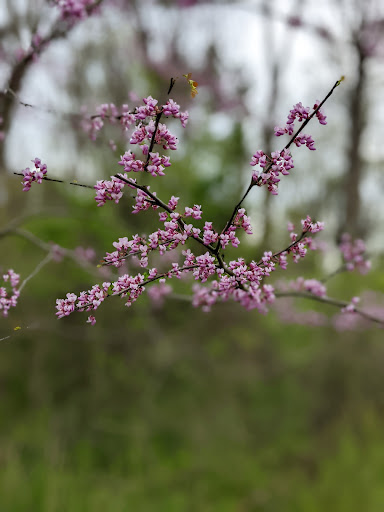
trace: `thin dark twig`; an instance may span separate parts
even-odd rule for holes
[[[152,202],[166,211],[171,214],[173,211],[168,205],[161,200],[153,193],[149,190],[147,186],[140,185],[133,181],[131,181],[120,174],[116,173],[115,177],[135,188],[141,190],[152,199]],[[198,236],[195,236],[192,238],[196,240],[213,254],[214,254],[215,249],[210,245],[205,244],[202,238]],[[176,220],[182,230],[185,231],[185,221],[180,217]]]
[[[302,240],[308,232],[309,231],[303,231],[298,239],[293,242],[286,248],[272,255],[271,258],[276,258],[285,252],[289,252],[288,251]],[[262,264],[262,260],[261,258],[257,264],[257,265],[261,265]]]
[[[286,149],[288,149],[298,135],[314,116],[322,106],[332,94],[336,87],[340,85],[341,80],[337,80],[331,89],[325,97],[320,103],[311,115],[305,120],[280,153],[281,153]],[[242,198],[239,202],[234,208],[230,218],[222,232],[224,233],[228,230],[232,223],[236,215],[238,210],[247,196],[251,189],[255,186],[259,186],[260,179],[256,180],[251,179],[251,182]],[[271,160],[264,169],[264,173],[267,173],[274,163]],[[219,244],[215,250],[218,251],[219,249]]]
[[[170,80],[170,84],[167,94],[169,95],[171,92],[176,82],[176,79],[172,78]]]
[[[251,182],[243,196],[236,206],[235,206],[231,216],[222,232],[223,235],[227,230],[228,230],[232,223],[241,205],[245,199],[252,188],[253,187],[253,183],[251,180]],[[220,240],[215,250],[217,254],[220,248]]]
[[[324,297],[318,296],[307,292],[289,291],[287,292],[276,292],[275,294],[276,298],[291,297],[303,298],[335,306],[341,308],[346,308],[349,304],[348,302],[335,299],[326,296]],[[384,325],[384,319],[380,319],[354,306],[352,311],[367,319],[380,324]]]
[[[183,272],[181,271],[195,269],[201,266],[197,264],[194,264],[176,269],[172,269],[166,273],[160,274],[143,282],[138,284],[137,287],[140,288],[144,287],[146,285],[156,281],[163,278],[169,277],[169,273]],[[105,299],[109,297],[116,296],[120,296],[124,294],[128,294],[131,290],[130,288],[126,288],[116,293],[112,293],[105,296]],[[92,303],[87,303],[79,307],[75,306],[77,310],[87,308],[94,305]]]
[[[285,146],[284,149],[288,149],[294,141],[295,139],[301,132],[310,121],[316,114],[322,106],[333,93],[335,89],[335,88],[339,86],[341,82],[341,80],[337,80],[339,81],[336,81],[332,88],[325,97],[319,104],[317,107],[308,118],[304,121],[300,127]]]
[[[42,179],[44,180],[42,181],[48,181],[62,183],[68,184],[76,186],[85,188],[94,189],[94,186],[79,183],[75,181],[68,182],[64,180],[57,179],[44,176]],[[13,174],[15,175],[24,176],[24,174],[19,172],[14,172]]]
[[[156,115],[155,125],[155,129],[152,136],[148,150],[146,161],[144,165],[144,169],[147,173],[147,168],[149,163],[150,157],[150,153],[152,152],[155,142],[155,140],[160,120],[162,116],[163,112],[162,108]]]

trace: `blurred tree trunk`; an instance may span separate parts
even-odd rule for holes
[[[347,172],[345,176],[344,191],[345,189],[345,215],[342,230],[348,232],[354,236],[362,236],[361,201],[359,190],[362,179],[363,167],[360,151],[362,135],[365,127],[365,121],[363,113],[364,103],[364,92],[366,83],[365,60],[365,56],[359,40],[356,40],[355,45],[358,57],[357,80],[354,88],[351,93],[349,105],[350,123],[350,132],[348,154]]]

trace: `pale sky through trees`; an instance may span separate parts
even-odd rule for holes
[[[139,17],[142,27],[148,33],[148,51],[152,61],[167,62],[168,47],[175,44],[190,69],[180,70],[180,74],[191,70],[199,81],[199,69],[206,59],[207,48],[214,41],[219,64],[218,71],[222,89],[230,99],[241,82],[248,88],[246,95],[247,115],[232,109],[226,114],[225,108],[208,120],[209,129],[219,138],[224,137],[234,119],[241,120],[250,156],[258,149],[262,119],[272,124],[284,125],[289,110],[298,100],[309,106],[317,99],[322,99],[337,79],[344,74],[347,79],[325,106],[328,124],[325,128],[315,123],[308,129],[316,141],[317,152],[294,151],[295,177],[291,176],[281,188],[276,206],[277,215],[283,215],[284,209],[292,204],[292,197],[299,201],[317,197],[320,187],[326,186],[324,178],[342,176],[345,163],[344,150],[347,140],[348,113],[345,109],[345,97],[356,79],[356,58],[351,48],[347,28],[357,16],[355,6],[360,2],[310,1],[268,2],[272,15],[264,15],[261,1],[219,3],[207,2],[187,9],[161,7],[154,2],[140,2],[136,14],[106,7],[102,16],[86,20],[71,32],[67,39],[55,42],[43,53],[39,62],[32,66],[26,77],[19,98],[42,108],[48,108],[63,112],[75,112],[79,107],[78,98],[72,98],[66,86],[67,78],[78,55],[83,55],[89,83],[88,105],[116,101],[106,88],[101,98],[99,84],[108,83],[113,77],[106,75],[105,61],[98,62],[94,53],[89,59],[81,49],[93,39],[96,49],[106,41],[114,58],[114,67],[134,76],[141,64],[141,53],[135,49],[135,20]],[[76,168],[77,177],[92,181],[95,177],[91,160],[74,152],[70,125],[52,114],[19,106],[11,130],[7,153],[9,168],[19,170],[29,165],[30,160],[40,155],[59,173],[72,174]],[[384,221],[382,195],[384,150],[382,143],[384,103],[383,86],[383,43],[379,54],[370,58],[368,73],[369,90],[366,94],[368,125],[364,136],[364,159],[369,168],[361,185],[363,205],[380,222]],[[274,55],[278,56],[282,86],[275,110],[276,119],[269,119],[266,110],[271,83],[267,68]],[[191,127],[202,123],[207,124],[204,105],[211,92],[202,85],[195,106],[191,112]],[[137,94],[142,97],[148,94],[156,95],[157,91],[148,91],[145,83],[137,75],[134,79]],[[31,32],[25,27],[18,32],[21,45],[27,49]],[[317,35],[313,27],[321,27],[332,35],[331,39]],[[300,27],[289,26],[287,18],[302,17]],[[248,161],[239,162],[246,177],[249,170]],[[0,10],[1,24],[7,21],[3,6]],[[1,69],[3,88],[7,69],[3,65]],[[375,231],[375,246],[384,244]],[[377,13],[384,10],[379,1],[375,7]],[[48,6],[39,11],[52,15]],[[274,149],[279,149],[283,140],[279,138]],[[331,212],[325,222],[334,223]],[[360,1],[367,6],[375,3]],[[20,1],[20,13],[25,4]],[[340,4],[351,7],[340,8]]]

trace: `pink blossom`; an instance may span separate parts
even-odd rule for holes
[[[168,207],[173,210],[175,210],[177,206],[179,198],[179,197],[172,196],[168,203]],[[165,211],[164,213],[166,213]]]
[[[275,288],[267,282],[273,271],[287,269],[289,255],[296,263],[317,247],[310,235],[324,230],[323,222],[315,222],[308,216],[301,221],[302,231],[300,235],[294,232],[294,225],[288,224],[290,243],[280,252],[265,251],[258,262],[239,258],[228,261],[224,254],[229,244],[236,249],[240,243],[237,230],[244,230],[246,234],[252,234],[252,227],[240,200],[224,230],[220,233],[215,230],[211,221],[205,221],[202,230],[192,223],[202,219],[202,206],[197,204],[178,212],[179,197],[172,195],[168,203],[161,201],[148,185],[140,185],[133,179],[127,177],[129,172],[146,172],[153,177],[164,176],[166,168],[171,165],[169,156],[161,155],[161,149],[177,150],[178,140],[160,120],[162,116],[179,119],[184,127],[189,113],[180,111],[180,107],[172,98],[159,108],[157,100],[149,96],[143,99],[143,104],[130,111],[127,104],[119,109],[113,104],[101,104],[98,109],[98,124],[90,124],[90,132],[95,134],[107,122],[113,124],[119,121],[124,130],[133,129],[128,135],[130,144],[139,145],[139,159],[130,149],[121,156],[118,164],[123,167],[125,174],[117,174],[109,180],[98,181],[95,187],[98,206],[104,205],[107,200],[118,203],[122,196],[125,185],[136,190],[132,210],[134,214],[151,209],[160,211],[157,217],[161,225],[147,236],[122,237],[113,243],[114,251],[106,254],[102,264],[120,269],[129,256],[146,271],[135,275],[119,272],[119,277],[115,281],[96,284],[89,290],[80,292],[79,296],[67,293],[66,299],[57,299],[57,316],[61,318],[75,311],[95,311],[110,295],[118,295],[125,298],[127,306],[131,306],[140,296],[148,285],[150,298],[158,305],[171,290],[168,281],[175,278],[180,279],[189,274],[199,283],[193,290],[192,304],[208,311],[215,303],[232,300],[248,310],[255,309],[264,315],[276,299]],[[290,149],[285,149],[267,154],[260,150],[255,152],[250,163],[254,168],[249,189],[244,197],[253,186],[266,186],[272,194],[277,195],[279,184],[283,176],[288,176],[294,166]],[[361,243],[345,239],[342,249],[346,263],[349,267],[367,268]],[[326,287],[320,280],[299,278],[289,285],[290,289],[326,299]],[[156,267],[149,268],[150,255],[163,255],[182,245],[183,266],[174,260],[163,273],[159,274]],[[295,121],[303,122],[309,118],[311,109],[298,102],[290,111],[285,129],[276,127],[276,135],[293,134]],[[298,134],[293,141],[297,146],[305,145],[311,150],[315,149],[311,135]],[[199,254],[183,248],[190,238],[194,238],[194,243],[204,247],[205,253]],[[27,186],[43,177],[28,172],[26,180]],[[345,308],[346,312],[353,311],[358,298],[353,298]],[[322,125],[326,123],[324,114],[319,111],[315,114]],[[43,173],[40,159],[34,161],[37,172]],[[90,315],[87,322],[94,326],[96,319]],[[158,280],[158,284],[151,283]]]
[[[172,116],[176,118],[180,117],[180,105],[177,104],[174,100],[170,99],[169,99],[165,105],[163,105],[163,114],[166,116]]]
[[[29,191],[33,182],[37,182],[37,183],[41,184],[44,177],[47,173],[47,168],[46,164],[42,164],[40,158],[36,158],[32,161],[35,165],[35,169],[31,170],[28,168],[22,171],[24,178],[22,182],[24,186],[23,191]]]
[[[72,23],[85,19],[88,15],[88,8],[92,6],[95,3],[94,0],[55,0],[56,5],[59,7],[61,14],[61,18]]]
[[[295,324],[308,325],[314,327],[327,325],[329,322],[327,316],[321,313],[314,311],[310,310],[302,311],[298,311],[293,307],[293,303],[292,299],[288,298],[277,300],[274,305],[274,309],[277,311],[279,320],[285,323],[290,324]]]
[[[65,255],[65,251],[62,247],[57,244],[52,244],[51,253],[53,261],[54,261],[57,263],[61,262],[63,259]]]
[[[18,288],[20,279],[20,275],[14,272],[13,269],[10,269],[2,276],[5,286],[0,286],[0,311],[3,317],[7,317],[10,307],[16,307],[18,298],[20,294]],[[11,288],[9,291],[9,287]]]
[[[163,304],[164,302],[164,298],[172,292],[172,288],[169,284],[161,283],[161,282],[157,285],[153,285],[149,288],[147,293],[152,303],[156,308],[160,308]]]
[[[79,260],[90,262],[95,259],[96,255],[95,250],[91,247],[85,248],[81,246],[79,246],[75,248],[75,253]]]
[[[314,234],[315,233],[322,231],[324,228],[324,222],[317,222],[313,223],[311,217],[307,216],[306,219],[301,220],[301,221],[303,232],[309,232]]]
[[[276,136],[281,136],[285,134],[292,136],[294,132],[294,123],[297,119],[300,123],[301,122],[308,119],[310,115],[310,107],[304,107],[300,101],[290,110],[287,121],[286,126],[284,127],[275,126],[274,131]],[[310,135],[301,134],[294,138],[294,142],[298,148],[302,145],[306,145],[310,150],[315,150],[314,141]],[[320,109],[316,112],[316,116],[320,124],[324,125],[328,123],[326,123],[326,117]],[[313,108],[313,113],[318,106],[320,102],[317,101]]]
[[[56,307],[57,311],[56,316],[57,314],[58,318],[64,318],[62,317],[67,316],[70,314],[75,311],[75,306],[77,298],[76,294],[71,293],[67,293],[66,295],[67,299],[57,299],[56,302]]]
[[[233,221],[234,226],[242,228],[247,234],[252,234],[252,228],[249,217],[245,214],[245,210],[244,208],[240,208],[237,213],[234,222]]]
[[[204,230],[203,239],[205,245],[209,245],[216,242],[218,239],[219,234],[215,232],[212,226],[212,222],[205,222],[205,224],[203,230]]]
[[[325,297],[326,295],[326,286],[322,283],[319,281],[315,279],[307,279],[309,280],[304,280],[303,285],[304,290],[309,292],[317,296],[321,297]]]
[[[122,191],[126,183],[113,175],[110,180],[101,180],[97,182],[94,188],[97,192],[95,198],[96,202],[98,203],[97,206],[103,206],[107,200],[113,201],[117,204],[123,195]],[[126,179],[128,179],[127,174],[121,175]]]
[[[96,324],[96,318],[93,316],[89,316],[87,320],[87,323],[90,323],[92,326]]]
[[[352,240],[352,237],[346,233],[342,235],[341,240],[339,247],[343,255],[347,270],[353,271],[352,270],[356,269],[362,274],[366,274],[370,270],[371,266],[371,262],[367,258],[365,253],[366,249],[365,243],[360,239]]]
[[[201,205],[196,205],[196,204],[192,207],[194,208],[186,207],[185,208],[185,216],[187,217],[191,216],[196,220],[201,219],[202,217]]]
[[[280,181],[280,175],[289,175],[289,171],[294,167],[290,151],[285,149],[280,152],[273,152],[270,157],[266,155],[261,151],[257,151],[254,155],[249,165],[253,166],[259,165],[263,169],[260,171],[254,171],[252,175],[252,181],[258,186],[267,185],[268,190],[274,195],[278,195],[278,184]]]
[[[299,147],[302,145],[306,145],[310,150],[314,150],[316,149],[314,146],[314,141],[310,135],[300,134],[302,135],[298,135],[294,140],[294,142],[298,148]]]
[[[287,230],[290,232],[294,231],[295,227],[293,223],[292,222],[288,222],[287,225]]]
[[[320,108],[316,113],[316,116],[320,124],[325,125],[327,124],[326,119],[326,117],[322,112]],[[313,107],[314,111],[318,106],[320,103],[321,102],[317,100],[314,105]]]
[[[189,116],[188,110],[180,113],[180,121],[182,125],[183,129],[184,128],[186,127]]]

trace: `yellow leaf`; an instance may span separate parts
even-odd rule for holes
[[[193,80],[192,79],[192,73],[188,73],[183,75],[186,79],[191,89],[191,95],[193,99],[198,93],[197,88],[198,84],[199,83]]]

